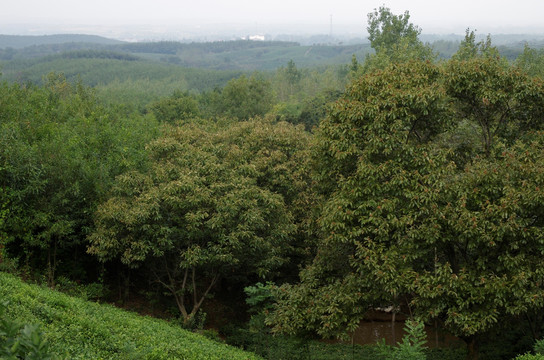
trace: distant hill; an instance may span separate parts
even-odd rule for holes
[[[2,69],[5,76],[11,77],[10,72],[15,69],[21,71],[23,66],[28,68],[40,62],[49,62],[54,60],[51,56],[67,59],[77,58],[114,58],[120,60],[133,60],[140,59],[146,61],[190,68],[237,71],[262,71],[275,70],[293,60],[299,68],[347,64],[351,62],[352,54],[362,61],[371,50],[370,44],[344,45],[301,45],[295,42],[273,41],[250,41],[246,40],[197,43],[185,43],[170,41],[129,43],[109,39],[97,36],[79,35],[23,36],[12,36],[0,35],[0,60],[3,64]],[[39,74],[39,79],[44,74]]]
[[[281,66],[285,66],[290,60],[294,61],[299,68],[345,64],[350,63],[353,53],[360,59],[364,59],[371,49],[369,44],[349,45],[324,45],[302,46],[296,42],[262,41],[254,41],[240,40],[236,41],[201,43],[158,42],[127,44],[114,47],[117,51],[124,50],[146,59],[192,68],[202,68],[220,70],[230,70],[251,71],[274,70]]]
[[[15,49],[19,49],[31,46],[58,44],[69,43],[82,43],[106,45],[112,45],[121,44],[125,42],[94,35],[74,34],[59,34],[57,35],[43,35],[39,36],[25,35],[0,35],[0,49],[11,47]]]

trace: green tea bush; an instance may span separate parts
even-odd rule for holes
[[[525,355],[520,355],[515,358],[515,360],[544,360],[544,355],[538,354],[523,354]]]
[[[71,280],[64,276],[59,276],[56,281],[56,289],[71,296],[78,297],[85,300],[96,300],[104,297],[105,293],[105,289],[103,284],[99,283],[92,283],[85,285],[78,284],[77,282]]]
[[[0,293],[4,299],[10,302],[10,306],[5,310],[6,317],[18,322],[39,325],[48,342],[51,353],[62,354],[71,359],[170,359],[203,360],[225,359],[234,360],[258,360],[262,357],[208,339],[198,334],[182,329],[176,324],[127,312],[106,304],[98,304],[64,294],[42,287],[26,284],[14,276],[0,272]]]
[[[45,339],[39,325],[24,325],[24,327],[16,322],[4,316],[5,308],[10,305],[7,301],[0,304],[0,359],[12,360],[23,358],[29,360],[38,359],[42,360],[57,359],[57,356],[52,353],[49,348],[49,344]]]

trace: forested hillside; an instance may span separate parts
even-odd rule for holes
[[[490,36],[479,39],[471,29],[446,59],[421,39],[421,29],[410,22],[409,12],[397,15],[384,6],[368,14],[369,47],[301,46],[295,43],[241,41],[207,44],[154,43],[78,46],[54,55],[52,45],[1,51],[4,59],[0,98],[0,270],[55,290],[169,319],[170,324],[145,319],[20,283],[10,275],[0,274],[0,295],[11,302],[3,312],[22,326],[2,320],[0,356],[18,351],[14,339],[46,339],[53,354],[70,358],[254,358],[179,329],[191,330],[252,351],[266,359],[528,359],[542,359],[544,328],[544,272],[541,259],[544,249],[544,51],[525,45],[514,59],[503,55]],[[357,332],[381,319],[380,345],[355,346]],[[350,346],[319,343],[321,339],[352,342]],[[154,339],[154,335],[174,340],[167,343]]]

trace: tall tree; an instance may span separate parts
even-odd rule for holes
[[[432,172],[446,161],[442,152],[432,150],[428,142],[449,125],[445,93],[438,80],[441,74],[440,69],[432,64],[415,62],[402,65],[393,65],[385,71],[368,74],[353,82],[344,95],[331,109],[327,118],[323,120],[316,134],[316,162],[315,177],[326,200],[319,221],[322,235],[314,262],[301,273],[301,283],[293,286],[285,285],[279,293],[279,304],[270,319],[279,331],[294,332],[305,329],[315,331],[324,336],[339,336],[355,329],[369,308],[394,302],[398,303],[406,292],[409,281],[409,265],[400,261],[400,254],[418,252],[418,243],[403,240],[402,231],[412,222],[417,222],[422,213],[412,199],[421,187],[434,181],[437,175]],[[380,251],[390,250],[388,261],[382,262],[384,256],[363,256],[361,251],[368,247]]]
[[[422,30],[415,25],[409,22],[410,16],[408,10],[400,15],[393,14],[389,8],[383,6],[368,14],[368,23],[367,30],[369,35],[368,38],[375,53],[368,56],[362,68],[366,72],[376,69],[382,69],[391,63],[415,60],[434,60],[436,57],[431,48],[420,41],[419,36]]]
[[[540,49],[535,49],[525,44],[523,53],[519,55],[515,62],[517,66],[530,75],[530,76],[544,78],[544,50]]]
[[[471,30],[467,28],[464,40],[460,43],[458,51],[454,54],[453,53],[452,59],[459,60],[467,60],[472,59],[477,57],[481,57],[500,58],[500,55],[498,49],[492,45],[491,38],[489,34],[486,39],[476,43],[476,36],[475,31],[471,31]]]
[[[319,221],[323,236],[313,263],[302,272],[300,284],[282,287],[278,292],[279,302],[270,319],[279,331],[293,332],[311,330],[325,336],[339,335],[355,329],[367,310],[391,304],[429,320],[434,319],[471,344],[470,356],[477,357],[478,336],[491,329],[508,316],[523,316],[544,307],[544,277],[539,258],[544,249],[544,218],[541,189],[544,184],[543,150],[544,140],[539,119],[544,108],[542,84],[522,76],[514,76],[515,70],[488,73],[489,59],[483,58],[459,65],[455,59],[444,69],[423,61],[390,66],[386,71],[368,74],[355,81],[322,123],[317,134],[317,179],[327,200]],[[486,123],[467,115],[463,107],[480,102],[494,111],[486,115],[494,129],[503,117],[510,131],[493,130],[494,138],[488,145],[485,139],[481,152],[469,150],[469,159],[458,167],[459,153],[467,149],[443,141],[458,136],[463,125],[470,122],[480,133],[487,132]],[[479,90],[461,97],[451,90],[461,84],[467,89],[485,89],[489,103],[479,98]],[[487,81],[509,87],[510,93],[497,86],[487,86]]]
[[[91,245],[88,251],[104,261],[116,258],[131,267],[147,266],[154,279],[172,294],[184,319],[187,323],[195,316],[203,302],[220,278],[234,274],[254,274],[265,277],[284,264],[293,244],[291,239],[303,231],[300,216],[295,210],[300,208],[299,200],[304,201],[304,182],[292,161],[298,158],[296,147],[284,146],[305,138],[295,135],[303,132],[287,124],[275,124],[256,120],[251,123],[240,123],[233,128],[211,123],[199,126],[189,124],[168,130],[163,137],[148,145],[153,165],[147,173],[130,172],[118,177],[112,197],[101,205],[96,214],[96,229],[89,238]]]
[[[454,101],[457,118],[466,119],[477,125],[482,145],[486,153],[490,152],[496,139],[513,141],[519,137],[520,131],[524,132],[530,129],[541,129],[543,125],[539,112],[543,109],[544,96],[541,91],[542,81],[538,79],[532,79],[517,68],[510,65],[502,59],[492,56],[485,56],[462,60],[452,59],[447,65],[445,80],[446,90]]]
[[[367,30],[369,35],[368,38],[372,48],[376,50],[385,49],[389,52],[394,51],[394,46],[398,44],[402,41],[406,41],[409,45],[418,46],[420,42],[418,38],[421,32],[419,27],[409,22],[410,16],[409,12],[407,11],[400,15],[393,14],[389,8],[382,6],[368,14],[368,23]]]

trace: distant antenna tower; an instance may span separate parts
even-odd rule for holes
[[[332,21],[333,16],[334,15],[330,14],[330,26],[329,37],[332,41],[332,29],[333,19]]]

